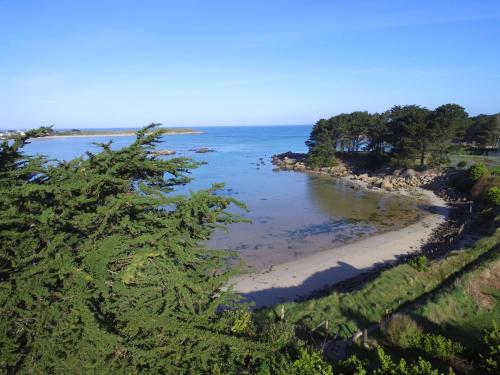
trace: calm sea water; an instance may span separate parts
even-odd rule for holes
[[[318,251],[334,248],[340,244],[381,231],[405,225],[417,218],[416,202],[404,197],[356,189],[338,180],[304,173],[285,171],[275,172],[270,160],[272,155],[288,151],[306,152],[305,142],[312,126],[261,126],[256,127],[218,127],[196,128],[205,132],[201,134],[164,136],[160,149],[171,149],[177,151],[177,155],[189,157],[208,163],[193,171],[194,181],[178,192],[186,193],[191,189],[207,188],[214,183],[222,182],[226,184],[222,194],[230,195],[246,204],[250,212],[243,215],[253,220],[251,224],[243,223],[232,225],[227,232],[218,232],[209,243],[210,246],[235,250],[239,252],[250,267],[261,269]],[[133,136],[106,137],[89,137],[33,140],[26,150],[29,154],[40,153],[55,159],[69,159],[97,149],[93,142],[104,142],[113,137],[115,149],[133,142]],[[197,154],[189,149],[207,147],[215,149],[214,153]]]

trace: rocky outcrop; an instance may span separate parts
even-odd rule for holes
[[[162,155],[160,156],[169,155],[175,155],[176,153],[176,151],[172,150],[159,150],[154,153],[157,155]]]
[[[216,152],[214,151],[216,150],[212,149],[206,147],[202,147],[202,148],[195,149],[191,149],[188,151],[192,151],[196,153],[205,153]]]
[[[393,170],[389,169],[370,172],[362,171],[355,171],[355,166],[349,165],[340,160],[336,166],[328,167],[316,168],[308,166],[305,154],[299,154],[289,152],[282,154],[273,156],[272,162],[278,169],[309,172],[336,177],[340,177],[349,180],[361,182],[370,188],[378,188],[389,191],[405,190],[432,184],[436,178],[442,174],[433,171],[419,172],[412,169],[400,170]]]

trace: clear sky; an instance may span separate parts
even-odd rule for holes
[[[342,112],[357,110],[382,111],[396,104],[419,104],[432,108],[444,103],[455,102],[464,106],[470,114],[500,112],[500,0],[430,0],[365,1],[305,0],[157,1],[0,0],[0,128],[22,128],[53,124],[60,128],[139,126],[153,121],[182,126],[209,125],[306,124]]]

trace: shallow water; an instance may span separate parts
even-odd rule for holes
[[[210,246],[235,250],[240,253],[250,267],[260,269],[318,251],[330,249],[343,243],[367,236],[374,233],[399,228],[415,220],[422,213],[417,210],[415,201],[403,196],[377,193],[363,189],[356,189],[338,180],[323,176],[287,171],[273,172],[270,158],[274,154],[289,151],[306,152],[305,142],[312,126],[270,126],[266,127],[221,127],[199,128],[205,134],[176,135],[164,136],[159,149],[171,149],[177,151],[177,155],[190,157],[208,163],[193,171],[194,182],[178,191],[185,194],[191,189],[208,188],[212,183],[225,182],[227,187],[220,193],[232,196],[246,204],[249,210],[244,216],[252,220],[252,224],[242,223],[232,225],[227,232],[219,232],[208,242]],[[114,137],[107,136],[34,140],[26,149],[28,154],[41,153],[56,159],[69,159],[97,149],[93,142],[104,142],[112,138],[116,149],[132,142],[133,137]],[[189,150],[206,146],[215,149],[214,153],[197,154]]]

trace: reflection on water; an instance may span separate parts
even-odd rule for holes
[[[253,220],[252,224],[241,223],[233,225],[228,232],[217,233],[208,244],[209,246],[237,250],[251,269],[264,269],[276,264],[292,260],[319,251],[331,249],[344,243],[366,237],[374,233],[401,228],[416,220],[421,213],[417,208],[417,201],[404,196],[370,191],[350,185],[344,181],[327,177],[294,172],[279,172],[293,178],[295,183],[303,183],[303,194],[298,194],[297,185],[285,185],[273,192],[277,196],[266,204],[253,206],[248,216]]]

